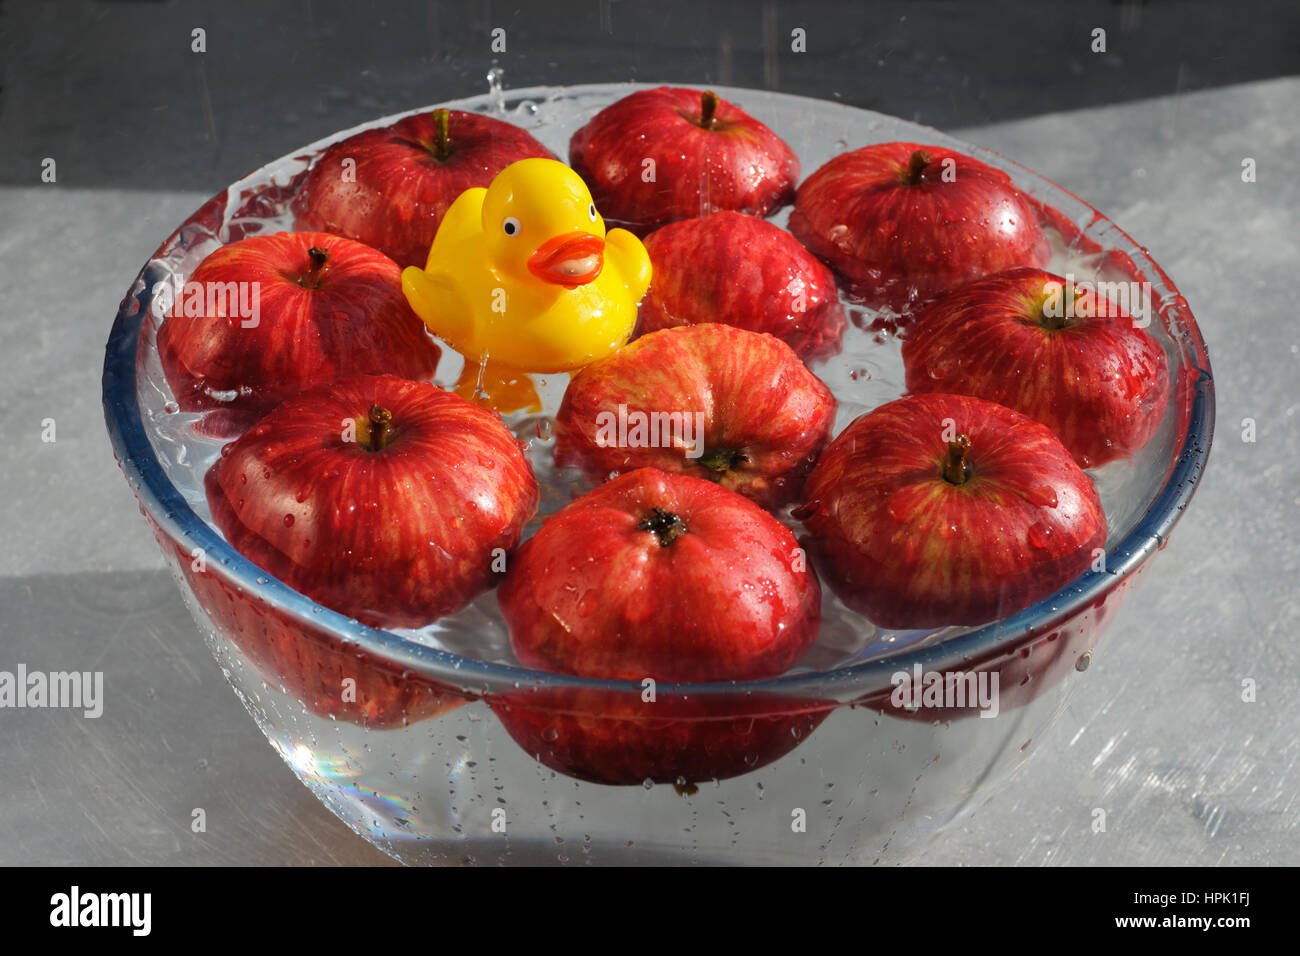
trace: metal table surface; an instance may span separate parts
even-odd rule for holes
[[[1300,248],[1300,185],[1293,173],[1300,79],[1288,78],[952,131],[1013,157],[1087,199],[1150,248],[1187,297],[1208,342],[1218,389],[1219,433],[1200,493],[1169,544],[1112,623],[1108,642],[1032,759],[974,815],[930,844],[915,860],[927,864],[1300,864],[1296,726],[1300,724],[1300,655],[1296,651],[1300,489],[1300,342],[1292,289]],[[228,688],[184,608],[107,445],[98,396],[102,349],[119,299],[152,249],[206,194],[74,188],[36,183],[0,188],[0,383],[0,541],[0,670],[103,670],[106,704],[98,720],[59,710],[0,710],[0,864],[383,864],[391,862],[333,818],[282,764]],[[191,811],[206,811],[207,833],[191,833]],[[1256,160],[1258,182],[1241,181],[1245,157]],[[1093,833],[1095,808],[1107,810],[1107,830]],[[1243,419],[1255,420],[1256,441],[1243,441]],[[1243,701],[1243,679],[1256,684],[1255,701]]]

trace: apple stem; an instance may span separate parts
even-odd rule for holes
[[[954,485],[962,485],[970,478],[970,467],[966,457],[972,444],[967,434],[959,434],[956,439],[948,443],[947,456],[942,469],[942,475],[945,480]]]
[[[725,473],[738,465],[749,461],[748,457],[741,452],[724,449],[719,449],[704,455],[699,459],[699,463],[704,467],[714,472]]]
[[[668,547],[679,537],[687,531],[686,525],[678,515],[660,507],[655,507],[647,517],[637,525],[638,530],[646,531],[655,534],[661,547]]]
[[[1063,315],[1049,315],[1044,308],[1042,315],[1041,324],[1044,329],[1050,331],[1057,331],[1066,327],[1067,321]]]
[[[449,130],[450,115],[448,109],[439,109],[434,111],[433,116],[436,128],[436,138],[434,146],[434,156],[441,161],[447,159],[451,152]]]
[[[310,263],[307,273],[298,279],[298,284],[306,288],[316,288],[329,259],[329,252],[319,247],[311,247],[308,251]]]
[[[719,100],[716,94],[711,90],[707,90],[703,92],[701,100],[701,111],[700,126],[705,129],[712,129]]]
[[[391,411],[376,404],[370,407],[368,415],[370,428],[369,433],[368,450],[374,452],[382,451],[388,445],[389,435],[389,429],[392,418]]]
[[[925,169],[931,164],[933,158],[924,150],[916,150],[911,155],[905,175],[905,182],[912,185],[919,184],[922,180]]]

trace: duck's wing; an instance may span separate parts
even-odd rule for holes
[[[426,262],[426,269],[432,271],[440,258],[453,246],[471,240],[482,231],[481,215],[483,203],[487,190],[482,187],[474,187],[464,191],[452,202],[439,225]]]
[[[406,267],[402,273],[402,289],[412,309],[426,325],[431,332],[462,352],[471,347],[473,338],[473,323],[464,292],[454,278],[441,268],[422,270],[415,267]]]
[[[612,263],[623,278],[631,295],[637,300],[644,296],[649,286],[651,278],[651,263],[650,258],[642,242],[632,233],[619,227],[609,231],[606,236],[606,259]]]
[[[409,303],[431,332],[460,351],[472,350],[474,342],[473,312],[468,308],[468,297],[459,276],[465,249],[473,246],[476,237],[481,234],[481,211],[486,189],[476,186],[462,192],[447,210],[431,245],[425,269],[407,267],[402,274],[403,290]]]

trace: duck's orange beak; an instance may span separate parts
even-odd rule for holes
[[[569,289],[573,289],[597,279],[602,270],[605,241],[596,235],[584,232],[576,232],[546,240],[530,257],[527,264],[532,274],[545,281],[561,285]]]

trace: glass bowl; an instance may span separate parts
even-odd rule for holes
[[[1152,331],[1170,358],[1171,399],[1157,435],[1133,459],[1091,472],[1107,507],[1109,530],[1105,559],[1055,594],[994,624],[923,632],[881,632],[826,597],[823,638],[799,667],[778,678],[742,683],[658,685],[587,679],[528,670],[515,663],[491,592],[452,619],[420,632],[378,631],[313,603],[236,553],[209,523],[200,479],[221,445],[200,437],[195,416],[179,413],[161,371],[154,340],[169,288],[218,245],[253,233],[291,228],[286,206],[312,155],[355,130],[343,131],[256,171],[211,199],[169,237],[142,270],[121,305],[108,345],[102,386],[106,420],[115,453],[206,641],[236,692],[276,750],[330,809],[371,843],[407,864],[898,862],[969,811],[1024,760],[1087,669],[1112,615],[1189,503],[1207,460],[1213,428],[1214,390],[1207,354],[1186,301],[1146,251],[1093,208],[1041,176],[996,154],[894,117],[790,95],[720,88],[718,92],[773,128],[796,148],[806,175],[843,149],[894,139],[950,146],[1003,170],[1030,196],[1056,242],[1055,272],[1150,284]],[[836,433],[857,415],[901,393],[901,366],[887,332],[864,311],[851,309],[844,351],[813,365],[841,401]],[[643,85],[601,85],[491,93],[443,105],[497,115],[527,128],[562,157],[572,132],[605,105]],[[547,420],[535,416],[507,422],[528,443],[542,484],[544,514],[567,502],[572,486],[549,466]],[[902,676],[938,675],[972,690],[971,698],[918,707],[896,693]],[[541,385],[546,410],[553,413],[567,378],[555,375]],[[445,359],[436,381],[452,380],[459,369]],[[997,689],[992,703],[976,697],[976,686]]]

